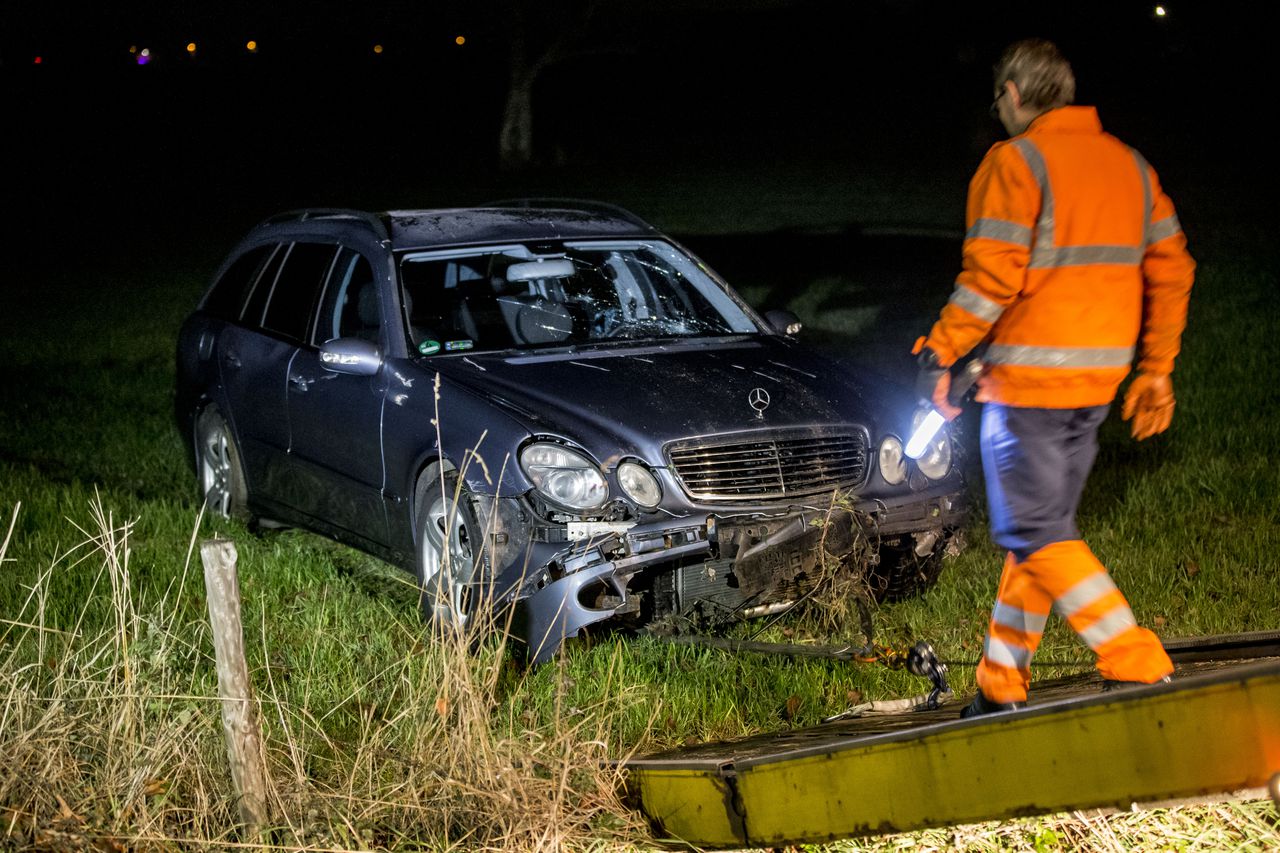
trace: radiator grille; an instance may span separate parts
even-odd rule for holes
[[[844,431],[827,433],[761,433],[677,442],[668,448],[668,459],[680,483],[691,498],[709,500],[754,500],[798,497],[857,485],[863,481],[867,468],[867,439],[862,429],[850,428]]]

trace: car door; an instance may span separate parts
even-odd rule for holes
[[[312,316],[338,249],[334,242],[296,242],[283,246],[259,280],[247,304],[236,339],[229,342],[223,357],[224,374],[236,375],[234,405],[242,446],[255,448],[256,461],[246,463],[246,474],[259,502],[268,508],[273,504],[293,505],[297,478],[289,455],[290,441],[286,393],[288,369],[298,349],[308,339]]]
[[[381,295],[374,265],[361,253],[344,246],[339,252],[321,298],[310,343],[297,349],[288,372],[287,390],[291,464],[301,487],[293,496],[299,509],[323,524],[332,526],[359,540],[381,544],[387,541],[387,524],[383,496],[384,473],[380,430],[387,385],[383,369],[370,377],[330,372],[321,364],[319,346],[328,340],[359,338],[383,348]]]
[[[270,255],[229,317],[230,321],[218,334],[214,356],[220,379],[220,406],[236,434],[251,498],[255,501],[270,501],[278,490],[275,477],[289,444],[285,395],[286,370],[296,344],[264,332],[262,326],[264,310],[274,288],[284,260],[290,253],[290,243],[269,246]]]

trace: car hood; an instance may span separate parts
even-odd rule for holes
[[[738,339],[692,340],[634,346],[522,353],[472,354],[431,359],[423,366],[522,417],[534,433],[557,434],[580,443],[607,465],[612,454],[637,455],[659,465],[661,445],[676,439],[750,430],[853,423],[865,426],[873,438],[885,431],[898,429],[911,416],[911,399],[900,390],[887,388],[881,377],[852,374],[849,369],[784,338],[757,337]]]

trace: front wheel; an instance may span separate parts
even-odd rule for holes
[[[456,472],[450,471],[440,476],[426,476],[421,479],[416,490],[416,561],[423,615],[439,625],[465,626],[478,606],[477,598],[486,575],[488,556],[483,548],[482,529],[473,497],[460,482]]]
[[[247,507],[247,488],[239,453],[228,424],[215,407],[211,406],[203,411],[197,420],[195,450],[199,493],[207,508],[216,515],[225,518],[235,518],[245,521],[252,520]]]

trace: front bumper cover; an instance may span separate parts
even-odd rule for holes
[[[764,592],[767,584],[807,572],[817,566],[823,552],[834,557],[846,556],[854,547],[859,533],[873,538],[906,533],[930,534],[959,524],[965,512],[959,493],[892,507],[877,503],[850,509],[794,509],[776,514],[708,515],[699,524],[676,526],[666,522],[634,528],[565,550],[560,557],[561,576],[521,596],[515,605],[511,630],[527,645],[531,664],[549,661],[565,638],[576,637],[583,628],[635,609],[627,587],[632,578],[645,570],[707,555],[732,560],[744,593]]]

